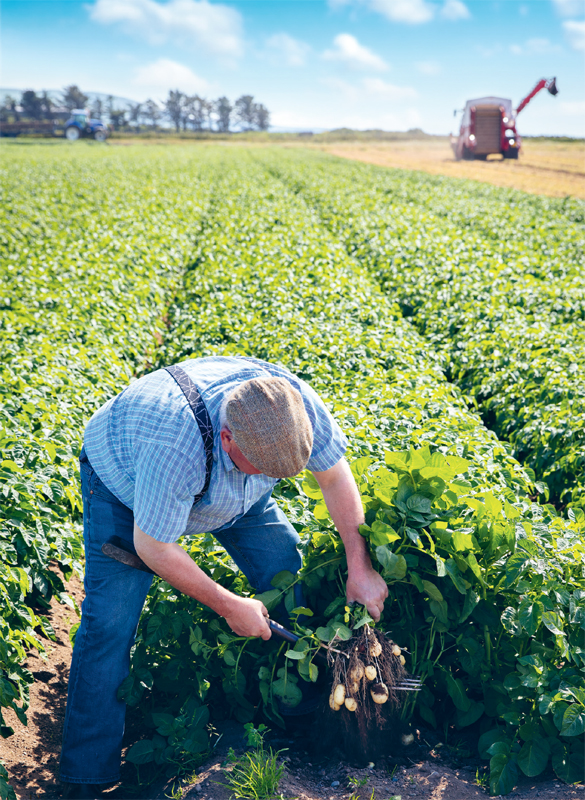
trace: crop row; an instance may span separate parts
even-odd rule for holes
[[[478,727],[482,755],[491,758],[493,791],[510,791],[520,769],[532,776],[542,771],[550,759],[563,780],[578,780],[582,771],[580,741],[585,723],[584,653],[582,646],[584,582],[583,513],[576,511],[568,522],[529,500],[534,488],[526,472],[468,407],[464,395],[444,378],[433,351],[340,240],[326,228],[314,209],[273,175],[236,154],[226,154],[191,265],[169,311],[168,328],[159,357],[159,365],[211,354],[248,355],[285,365],[319,391],[349,437],[352,467],[365,503],[367,525],[363,529],[375,564],[391,587],[382,627],[412,654],[409,668],[426,679],[416,709],[432,726]],[[153,736],[135,745],[128,756],[135,762],[174,763],[186,753],[195,756],[205,748],[206,702],[217,712],[232,706],[241,720],[251,719],[257,702],[278,719],[275,697],[294,704],[301,681],[320,680],[310,636],[283,666],[278,657],[284,646],[234,638],[223,622],[191,599],[178,597],[164,582],[155,582],[148,600],[129,677],[121,691],[128,703],[141,705]],[[307,476],[281,483],[278,498],[301,536],[304,559],[302,578],[313,617],[310,624],[326,639],[343,626],[345,561],[342,548],[314,482]],[[252,591],[210,536],[200,536],[184,544],[212,577],[237,592]],[[292,576],[281,575],[265,601],[271,605],[282,593],[290,600]]]
[[[3,483],[0,522],[0,731],[4,737],[13,731],[2,719],[2,708],[11,708],[24,723],[31,675],[22,665],[29,647],[43,648],[40,636],[55,638],[45,612],[53,595],[73,606],[63,583],[76,570],[81,576],[83,554],[80,537],[81,505],[77,483],[77,462],[84,426],[94,410],[144,369],[163,327],[167,296],[172,291],[196,236],[198,220],[210,192],[194,167],[187,173],[182,158],[160,158],[153,163],[141,157],[130,160],[88,152],[81,158],[42,148],[5,158],[2,171],[3,203],[0,209],[1,240],[0,325],[0,475]]]
[[[473,396],[486,423],[513,446],[518,459],[548,485],[553,500],[578,506],[585,505],[585,279],[582,268],[584,204],[576,200],[552,200],[468,183],[317,158],[262,154],[263,162],[318,206],[322,219],[400,305],[430,345],[443,355],[445,371],[463,390]]]

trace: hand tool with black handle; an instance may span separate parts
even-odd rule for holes
[[[135,552],[129,542],[115,536],[102,545],[102,552],[107,556],[129,567],[149,573],[153,575],[157,575]],[[273,620],[267,618],[267,623],[273,633],[292,644],[296,643],[301,637],[292,632]],[[420,680],[416,678],[407,678],[392,688],[403,691],[419,691],[422,685]],[[319,654],[325,656],[327,649],[337,653],[342,652],[322,644]]]

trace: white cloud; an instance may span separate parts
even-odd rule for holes
[[[402,22],[410,24],[420,24],[430,21],[434,15],[435,7],[424,0],[368,0],[368,4],[371,9],[382,14],[391,21],[396,22]]]
[[[533,38],[528,40],[522,45],[514,44],[510,46],[510,52],[516,55],[541,55],[549,53],[558,52],[561,48],[557,45],[553,45],[547,38]]]
[[[420,62],[416,62],[416,67],[419,72],[424,75],[431,76],[438,75],[441,71],[441,66],[438,62],[432,61],[422,61]]]
[[[414,88],[398,86],[386,82],[380,78],[364,78],[362,82],[368,94],[382,96],[391,100],[400,100],[408,98],[414,98],[419,95]]]
[[[321,79],[320,83],[332,90],[338,92],[351,99],[357,98],[358,94],[357,88],[345,80],[333,77],[328,77]]]
[[[576,50],[585,50],[585,21],[568,20],[568,21],[563,22],[563,28],[567,38],[572,48]]]
[[[211,4],[205,0],[173,0],[163,3],[152,0],[97,0],[94,4],[87,7],[92,20],[101,24],[118,25],[126,32],[143,39],[154,45],[158,45],[170,42],[188,49],[203,49],[214,54],[226,57],[234,57],[242,54],[242,19],[240,13],[234,9],[221,4]]]
[[[460,0],[446,0],[446,1],[440,13],[445,18],[454,21],[462,19],[469,19],[471,15],[466,5]]]
[[[276,54],[290,66],[303,66],[310,49],[309,45],[301,41],[295,39],[286,33],[279,33],[270,37],[266,42],[267,47]]]
[[[326,60],[335,61],[339,61],[350,67],[360,69],[373,69],[377,71],[384,71],[388,69],[388,65],[383,59],[368,48],[360,44],[354,36],[343,32],[334,38],[334,49],[325,51],[322,56]]]
[[[198,93],[206,91],[209,87],[208,82],[194,73],[186,66],[165,58],[161,58],[154,62],[136,69],[132,83],[149,91],[166,91],[178,89],[186,93]]]
[[[553,4],[560,15],[565,17],[581,15],[585,13],[585,0],[553,0]]]

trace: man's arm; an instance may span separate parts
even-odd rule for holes
[[[343,457],[335,466],[325,471],[313,473],[321,489],[326,504],[335,525],[345,545],[348,565],[348,579],[346,589],[348,602],[357,602],[366,606],[373,618],[378,621],[388,594],[387,585],[379,573],[372,567],[365,540],[359,532],[358,526],[364,523],[364,514],[359,492],[347,461]]]
[[[137,553],[148,566],[175,588],[209,607],[225,619],[236,635],[258,637],[267,640],[271,637],[271,631],[266,621],[268,613],[262,601],[237,596],[217,584],[201,570],[184,550],[178,544],[161,543],[145,533],[135,523],[134,528],[134,542]]]

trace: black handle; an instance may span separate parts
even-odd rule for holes
[[[289,642],[295,644],[300,638],[299,636],[293,633],[278,623],[272,620],[268,620],[269,627],[276,635]]]

